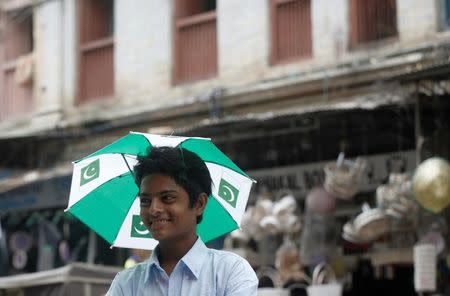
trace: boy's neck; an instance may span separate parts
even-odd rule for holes
[[[158,248],[158,259],[161,266],[166,272],[169,277],[178,262],[186,255],[193,246],[199,237],[195,233],[195,235],[182,240],[173,241],[169,242],[160,242]]]

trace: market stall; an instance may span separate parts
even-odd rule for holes
[[[260,280],[261,295],[274,295],[282,291],[288,295],[356,295],[364,291],[379,292],[395,291],[403,295],[415,295],[421,293],[443,292],[449,289],[450,256],[448,250],[448,210],[450,203],[450,164],[446,159],[436,157],[425,160],[417,166],[407,160],[388,173],[387,177],[371,190],[361,191],[367,188],[367,170],[371,165],[371,160],[362,158],[346,159],[342,153],[336,161],[322,163],[323,175],[322,183],[310,189],[304,198],[298,198],[295,189],[291,190],[286,185],[282,190],[271,191],[266,188],[259,191],[254,204],[249,207],[243,219],[241,230],[233,232],[225,241],[225,248],[235,251],[246,257],[254,267]],[[353,204],[352,212],[341,213],[343,208]],[[296,174],[302,171],[297,168]]]

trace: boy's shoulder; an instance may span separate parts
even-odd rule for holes
[[[244,266],[246,267],[250,267],[250,265],[246,259],[235,253],[230,251],[225,250],[209,249],[209,253],[213,256],[213,260],[218,264],[224,264],[233,266],[238,265]]]

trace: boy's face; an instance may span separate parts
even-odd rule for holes
[[[171,177],[160,174],[155,174],[143,177],[140,187],[140,213],[142,220],[151,233],[153,238],[161,242],[189,239],[196,235],[196,224],[197,216],[202,214],[204,207],[198,202],[191,208],[189,205],[189,196],[185,189],[177,184]]]

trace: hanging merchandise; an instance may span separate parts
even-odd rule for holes
[[[32,246],[33,242],[33,240],[30,234],[24,231],[17,231],[13,233],[12,233],[9,240],[9,246],[12,251],[22,251],[26,252],[30,250]]]
[[[59,242],[58,247],[58,252],[59,256],[63,263],[69,263],[71,260],[71,255],[70,246],[68,241],[70,236],[70,226],[66,220],[63,224],[63,239]]]
[[[325,261],[336,253],[337,235],[336,218],[332,215],[325,215],[310,213],[306,213],[304,221],[304,224],[300,240],[300,256],[305,265],[316,265],[321,262]]]
[[[18,231],[13,233],[12,233],[9,239],[9,245],[10,249],[13,253],[12,254],[12,265],[16,270],[21,270],[25,268],[28,262],[28,257],[27,253],[31,248],[33,244],[33,240],[31,235],[24,231]]]
[[[422,212],[420,217],[420,221],[419,225],[417,229],[418,243],[425,244],[431,244],[435,246],[437,255],[443,255],[446,248],[446,237],[448,237],[449,230],[448,227],[447,222],[445,217],[427,212]]]
[[[283,286],[287,286],[296,283],[309,283],[310,281],[304,272],[302,267],[300,255],[297,247],[290,237],[286,235],[283,239],[283,242],[276,252],[275,266],[278,272],[279,278]]]
[[[362,179],[366,166],[366,161],[358,157],[355,161],[344,159],[344,153],[341,152],[336,162],[327,163],[324,168],[325,176],[324,188],[331,194],[341,199],[349,200],[359,191]]]
[[[254,206],[250,206],[243,215],[241,227],[243,234],[249,238],[253,238],[256,240],[260,240],[265,234],[265,233],[260,224],[264,217],[270,215],[273,203],[270,199],[258,199]]]
[[[414,248],[414,287],[417,292],[432,292],[436,290],[437,268],[437,262],[436,249],[433,244],[417,244]]]
[[[279,229],[279,233],[287,235],[295,234],[300,232],[301,227],[301,223],[298,215],[295,213],[297,208],[297,202],[292,193],[288,193],[275,202],[274,202],[271,210],[271,214],[278,222],[280,226]]]
[[[434,213],[439,213],[445,209],[446,207],[450,205],[450,165],[448,161],[442,158],[434,157],[426,160],[419,165],[415,172],[413,179],[413,189],[417,202],[426,209]]]
[[[306,265],[316,265],[326,260],[335,253],[337,238],[336,218],[335,217],[336,201],[333,195],[332,195],[322,187],[316,187],[310,191],[306,198],[305,204],[306,212],[304,221],[304,225],[300,240],[300,256]]]
[[[354,243],[363,243],[372,242],[378,239],[382,236],[386,234],[390,231],[390,217],[382,210],[378,208],[371,208],[366,202],[362,208],[362,212],[353,220],[346,223],[343,228],[343,238],[348,241]]]
[[[407,174],[393,174],[395,173],[389,175],[389,180],[388,184],[382,185],[379,186],[376,191],[376,195],[377,207],[384,210],[389,215],[393,218],[411,220],[417,215],[418,208],[413,196],[411,180]]]
[[[311,213],[320,214],[331,214],[335,212],[336,208],[336,198],[332,195],[322,187],[316,187],[310,191],[306,198],[305,204],[307,212]]]
[[[325,263],[320,263],[314,268],[312,278],[312,283],[307,289],[308,296],[338,296],[342,295],[343,291],[342,286],[336,279],[333,269],[329,265]]]
[[[20,270],[24,269],[27,264],[28,260],[28,257],[26,252],[22,250],[18,250],[14,252],[12,256],[12,264],[15,269]]]
[[[38,227],[38,247],[37,270],[39,271],[51,269],[55,267],[54,256],[56,248],[58,243],[61,239],[61,235],[60,233],[54,224],[42,218],[39,222]]]

